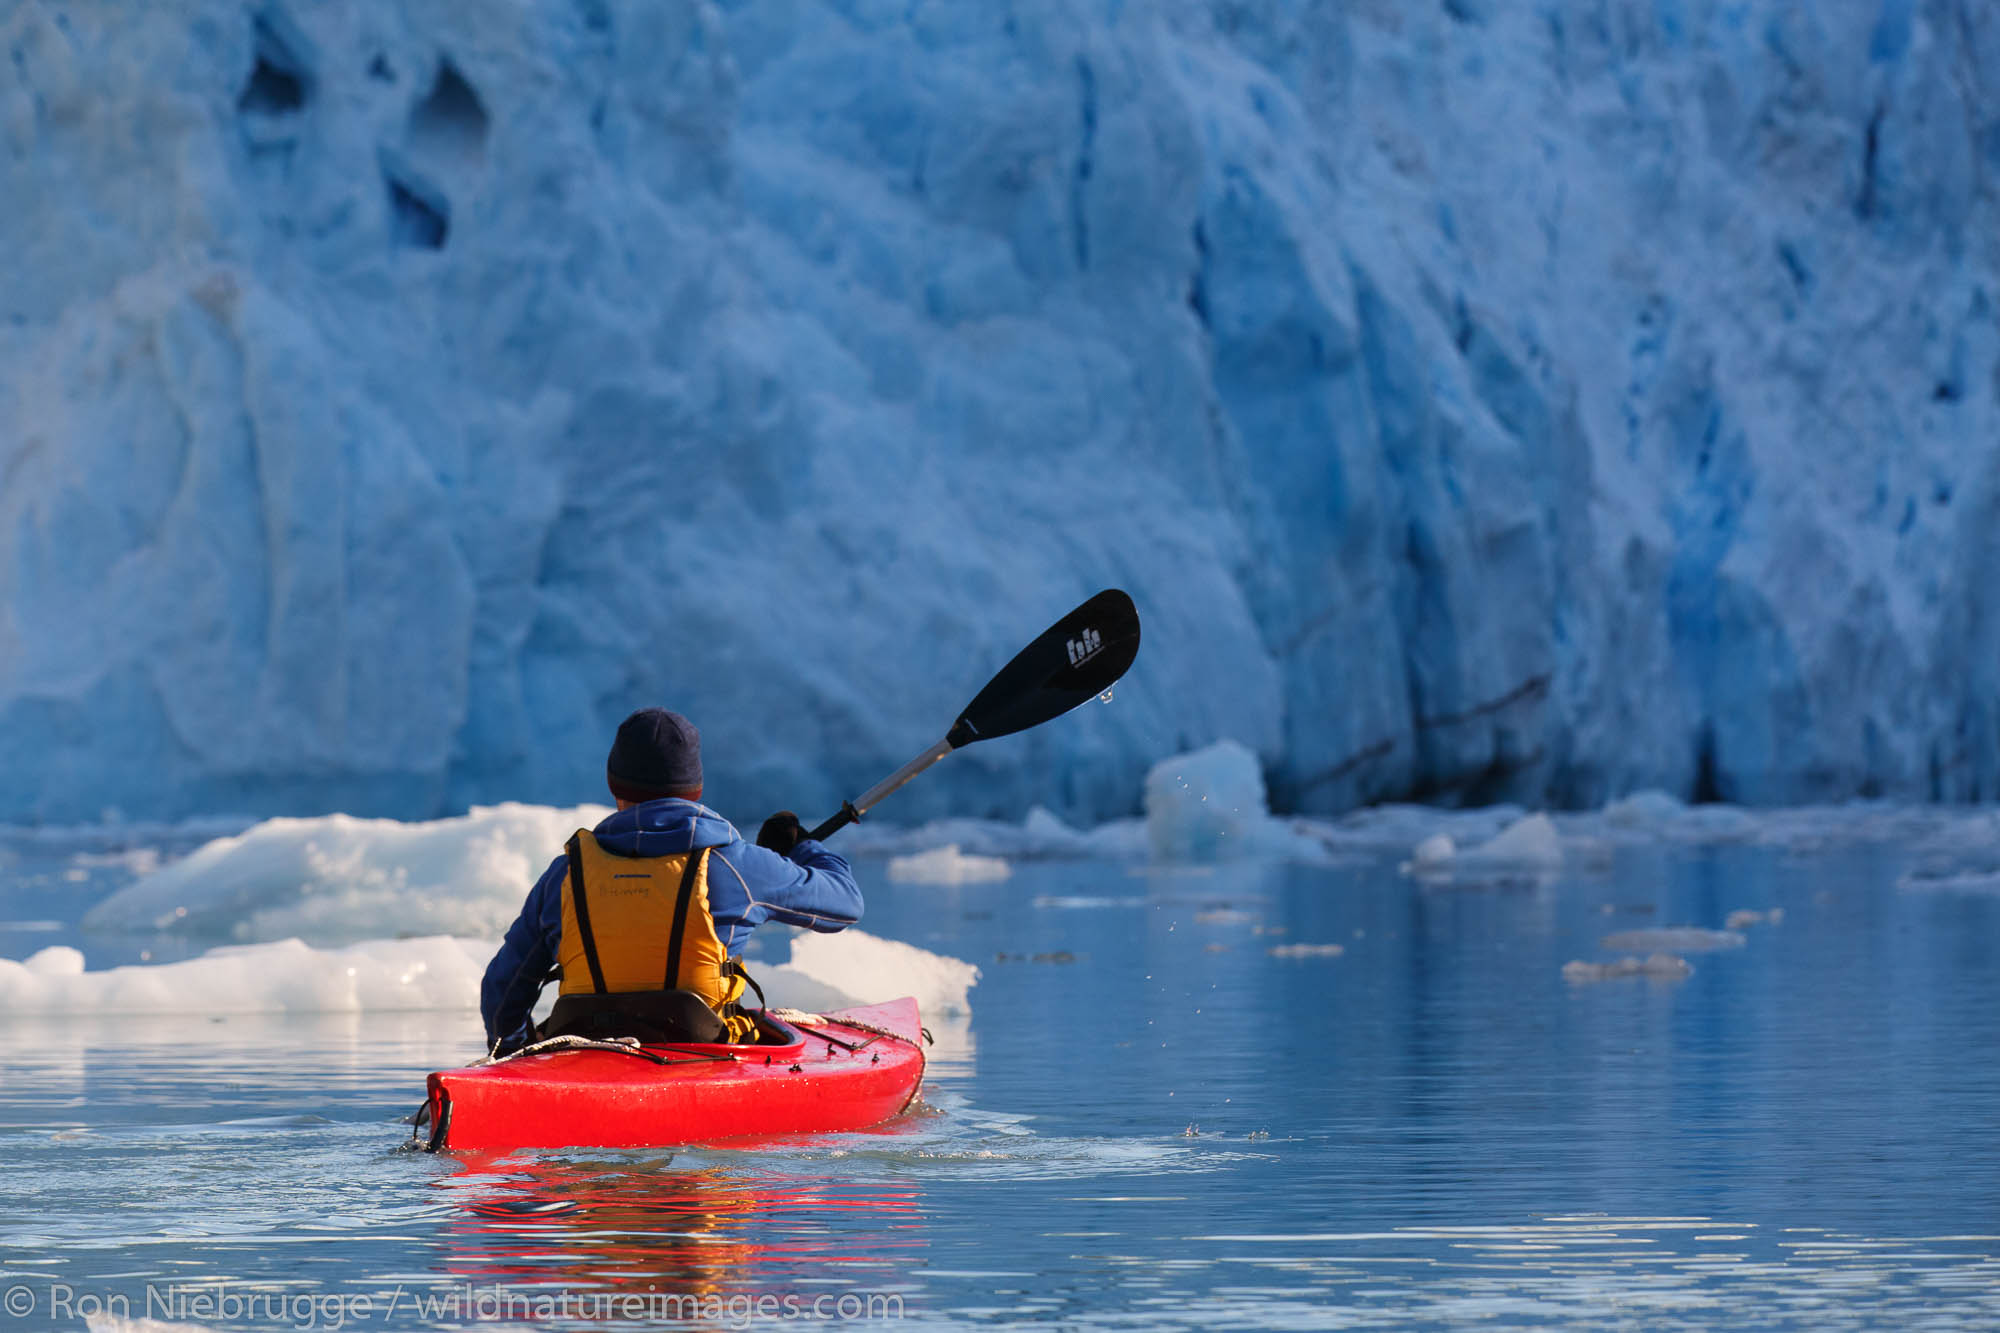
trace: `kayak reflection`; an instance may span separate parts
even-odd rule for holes
[[[916,1185],[787,1172],[741,1172],[715,1166],[676,1170],[672,1155],[654,1158],[558,1159],[468,1157],[460,1171],[437,1182],[463,1200],[444,1237],[449,1248],[441,1266],[457,1281],[527,1290],[718,1296],[810,1293],[900,1287],[924,1244],[925,1221]]]

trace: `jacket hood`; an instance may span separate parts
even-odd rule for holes
[[[664,856],[701,848],[725,846],[740,839],[738,831],[725,818],[701,804],[678,798],[665,798],[614,812],[592,830],[598,841],[607,851],[624,856]]]

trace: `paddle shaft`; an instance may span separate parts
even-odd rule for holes
[[[948,740],[940,740],[854,800],[844,803],[841,811],[807,833],[805,837],[821,841],[846,825],[858,821],[868,810],[940,760],[954,748]]]

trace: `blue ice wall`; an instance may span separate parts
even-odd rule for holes
[[[1990,798],[2000,783],[1996,274],[2000,11],[1972,0],[1810,4],[1563,0],[1518,5],[681,3],[653,0],[399,6],[183,0],[129,7],[21,0],[0,24],[0,821],[344,809],[420,816],[499,799],[592,799],[611,726],[634,705],[670,702],[704,726],[712,796],[728,811],[827,810],[924,746],[1026,636],[1101,585],[1130,588],[1146,616],[1147,650],[1113,704],[962,754],[898,798],[894,814],[1130,811],[1153,758],[1228,735],[1259,753],[1280,804],[1324,811],[1384,797],[1591,803],[1642,785],[1769,803],[1855,794]]]

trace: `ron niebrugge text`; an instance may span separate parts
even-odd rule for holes
[[[401,1285],[367,1292],[292,1291],[222,1284],[147,1284],[140,1293],[51,1284],[13,1284],[0,1298],[0,1310],[15,1319],[84,1320],[106,1316],[184,1321],[213,1320],[311,1330],[335,1330],[391,1321],[450,1324],[509,1321],[672,1321],[741,1327],[757,1322],[904,1318],[904,1296],[884,1292],[732,1293],[667,1292],[658,1290],[580,1291],[542,1286],[468,1283],[431,1286]]]

